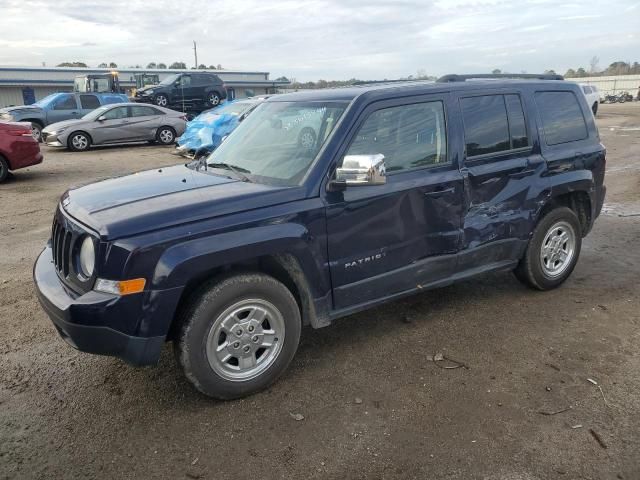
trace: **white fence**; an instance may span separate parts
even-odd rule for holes
[[[601,97],[603,97],[607,94],[617,94],[623,92],[629,92],[634,98],[637,96],[640,85],[640,75],[619,75],[617,76],[587,77],[579,78],[568,78],[567,80],[596,86],[600,93]]]

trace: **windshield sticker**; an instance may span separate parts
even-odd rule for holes
[[[290,121],[283,126],[283,129],[286,131],[302,123],[310,118],[314,116],[323,116],[326,111],[326,107],[322,107],[312,110],[308,110],[303,114]]]

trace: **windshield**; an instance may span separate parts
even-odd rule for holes
[[[33,105],[38,106],[42,108],[46,108],[52,104],[60,95],[63,95],[60,93],[53,93],[34,103]]]
[[[222,106],[215,109],[213,113],[220,115],[229,114],[238,116],[250,109],[256,103],[252,102],[234,102]]]
[[[100,116],[104,114],[110,107],[104,106],[102,106],[88,113],[81,118],[84,120],[95,120]]]
[[[207,159],[207,165],[213,168],[231,166],[245,174],[250,181],[278,185],[297,185],[302,181],[324,143],[331,133],[347,106],[345,102],[267,102],[258,106],[253,112]]]
[[[169,85],[173,84],[179,77],[179,74],[174,74],[167,77],[158,84],[161,85]]]

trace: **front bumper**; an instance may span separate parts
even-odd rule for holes
[[[138,103],[146,103],[150,104],[153,103],[153,97],[154,96],[151,95],[147,96],[140,96],[130,97],[131,101]]]
[[[53,264],[51,247],[47,247],[39,256],[34,266],[33,274],[39,301],[63,339],[73,347],[81,351],[95,354],[116,356],[135,366],[149,365],[157,362],[166,337],[165,335],[148,337],[132,336],[107,326],[114,317],[120,317],[125,311],[130,310],[125,303],[130,302],[135,295],[123,297],[92,291],[79,296],[65,287],[59,280]]]

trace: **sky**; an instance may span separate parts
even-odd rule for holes
[[[570,67],[588,69],[591,57],[598,56],[601,69],[617,60],[640,61],[640,0],[583,1],[568,4],[558,0],[396,0],[155,0],[151,1],[121,0],[0,0],[0,66],[54,66],[63,61],[82,61],[91,66],[113,61],[121,67],[181,61],[193,67],[192,40],[198,43],[198,63],[220,65],[229,70],[269,71],[273,79],[283,75],[295,80],[394,79],[423,72],[430,75],[489,72],[497,67],[503,71],[537,73],[551,68],[562,74]]]

